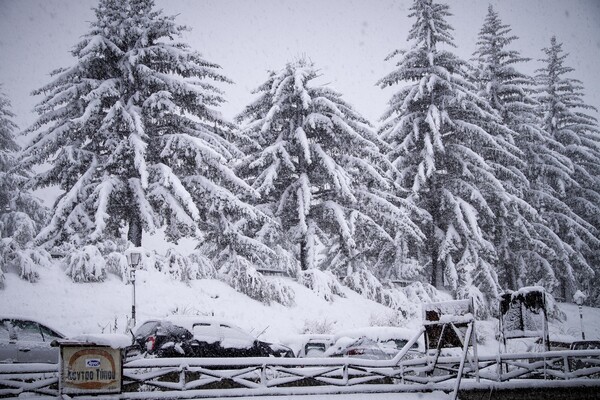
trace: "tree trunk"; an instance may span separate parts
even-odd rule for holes
[[[306,238],[302,238],[300,242],[300,256],[301,270],[306,271],[308,268],[307,258],[308,254],[306,240]]]
[[[437,195],[437,190],[432,190],[434,198],[430,203],[431,207],[429,211],[432,219],[428,235],[432,270],[431,281],[431,285],[437,288],[441,288],[443,284],[443,265],[438,261],[439,253],[439,245],[436,236],[437,227],[439,218],[438,215],[440,205],[438,201],[434,200]],[[432,179],[432,187],[436,189],[435,179]]]
[[[128,236],[128,240],[132,243],[137,247],[141,247],[142,239],[142,227],[138,212],[132,212],[130,216],[129,223]]]
[[[435,237],[433,237],[431,241],[430,249],[432,270],[431,281],[431,285],[437,288],[441,288],[442,280],[442,275],[441,266],[438,261],[438,250],[437,243],[435,243]],[[436,227],[433,227],[434,232]]]

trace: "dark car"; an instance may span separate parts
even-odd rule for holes
[[[212,318],[202,317],[183,317],[173,316],[167,318],[149,320],[143,323],[135,332],[133,346],[128,349],[128,355],[135,354],[136,350],[145,356],[164,357],[294,357],[291,348],[282,345],[260,341],[240,328],[228,322]]]
[[[0,363],[58,363],[59,359],[59,348],[50,346],[53,341],[59,339],[66,339],[63,334],[52,328],[33,319],[17,317],[0,317]]]
[[[587,368],[592,368],[600,366],[598,363],[597,358],[593,357],[579,357],[575,358],[570,358],[570,366],[571,370],[575,370]],[[574,341],[571,345],[571,350],[600,350],[600,340],[581,340],[579,341]],[[600,378],[600,373],[596,373],[591,375],[590,374],[590,378]]]

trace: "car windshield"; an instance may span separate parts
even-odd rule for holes
[[[148,336],[153,333],[153,332],[158,324],[158,322],[156,321],[148,321],[141,325],[136,332],[135,336],[139,338]]]
[[[600,349],[600,341],[595,341],[593,342],[582,342],[576,343],[573,345],[573,349],[578,350],[587,350]]]

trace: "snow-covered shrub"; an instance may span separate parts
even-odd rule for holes
[[[192,274],[194,274],[196,279],[214,278],[217,274],[216,270],[213,264],[209,258],[199,251],[195,251],[189,255],[190,266]]]
[[[5,237],[10,237],[20,244],[19,245],[24,246],[29,242],[33,240],[36,234],[37,230],[35,222],[25,213],[21,212],[8,212],[0,215],[1,225],[0,236]]]
[[[299,283],[314,291],[318,296],[323,298],[328,301],[333,301],[335,295],[342,297],[345,297],[342,287],[338,280],[331,272],[318,270],[314,268],[299,272],[298,281]]]
[[[437,290],[436,288],[431,285],[427,283],[417,282],[412,282],[412,283],[401,289],[405,294],[409,302],[418,303],[416,304],[435,302],[443,301],[447,301],[452,299],[449,295],[445,295]]]
[[[106,263],[97,247],[93,245],[87,245],[68,254],[64,262],[66,274],[75,282],[96,282],[103,281],[106,277]]]
[[[319,319],[317,320],[305,320],[304,325],[300,333],[303,334],[333,334],[336,322],[334,321],[330,321],[326,319]]]
[[[105,258],[106,265],[105,266],[107,272],[118,276],[124,281],[128,281],[129,267],[126,256],[121,252],[110,252]]]
[[[3,272],[12,272],[17,273],[19,277],[30,282],[36,282],[39,278],[38,268],[43,267],[49,267],[51,264],[51,257],[48,252],[41,248],[22,248],[20,244],[11,238],[5,238],[0,241],[0,270]]]
[[[368,299],[372,300],[389,307],[395,308],[396,306],[395,300],[389,289],[386,289],[373,273],[365,269],[360,269],[345,277],[342,283],[346,286],[360,294]]]
[[[66,256],[74,251],[75,251],[76,247],[74,244],[68,242],[64,242],[59,245],[55,246],[54,246],[50,249],[51,253],[59,257]]]
[[[117,239],[113,240],[107,239],[96,244],[96,246],[99,250],[104,256],[108,255],[112,253],[120,253],[124,255],[128,247],[131,246],[131,243],[124,239]]]
[[[278,244],[274,250],[276,254],[274,258],[275,264],[276,269],[283,271],[289,276],[293,278],[297,278],[300,270],[300,264],[299,262],[292,252],[290,252],[281,247]]]
[[[261,274],[257,270],[249,261],[242,257],[238,256],[233,256],[228,259],[219,270],[219,274],[225,282],[238,291],[258,301],[268,304],[275,302],[285,305],[289,305],[293,304],[294,298],[294,294],[291,288],[282,284],[269,281]]]
[[[191,276],[190,266],[190,262],[187,257],[182,255],[173,248],[169,248],[164,258],[164,266],[162,270],[164,273],[169,275],[172,279],[187,282],[196,278]]]
[[[487,301],[484,295],[477,286],[461,286],[456,290],[456,295],[458,299],[468,299],[472,298],[474,303],[476,317],[480,319],[485,319],[489,318],[490,314],[490,305]]]
[[[371,314],[369,318],[369,326],[406,326],[407,322],[406,314],[400,311],[390,311],[383,314]]]

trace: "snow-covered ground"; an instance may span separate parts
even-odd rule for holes
[[[136,282],[136,310],[138,323],[150,317],[165,316],[171,314],[212,315],[229,320],[266,340],[281,341],[297,334],[309,331],[315,333],[333,333],[342,330],[377,325],[389,325],[390,321],[399,321],[396,312],[346,289],[346,298],[336,297],[332,303],[318,297],[315,293],[291,280],[285,279],[295,292],[295,305],[286,307],[279,304],[265,305],[237,292],[223,282],[216,280],[204,280],[192,281],[189,286],[172,280],[159,271],[138,271]],[[20,315],[33,317],[44,322],[69,336],[73,336],[85,333],[125,333],[127,320],[131,315],[132,287],[111,274],[104,283],[73,283],[56,264],[53,268],[41,270],[39,282],[32,284],[24,281],[11,273],[6,274],[5,288],[0,291],[0,314]],[[550,322],[550,334],[569,335],[576,339],[580,338],[580,321],[578,307],[572,304],[559,304],[567,316],[566,322]],[[600,339],[600,308],[583,307],[585,339]],[[498,346],[494,338],[497,328],[495,322],[487,321],[478,324],[479,336],[488,339],[480,347],[480,353],[497,352]],[[404,326],[416,329],[422,324],[418,318],[407,322]]]

